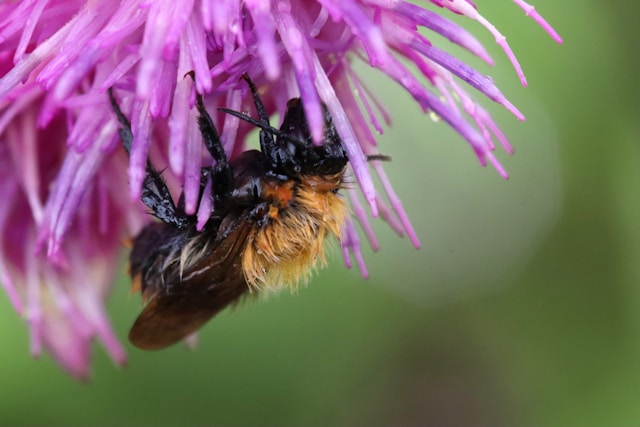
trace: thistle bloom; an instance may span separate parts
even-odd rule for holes
[[[204,94],[210,113],[221,107],[250,112],[251,101],[240,77],[246,73],[258,85],[269,113],[284,113],[288,99],[301,96],[314,141],[320,142],[323,130],[322,102],[327,105],[344,144],[359,191],[347,190],[354,215],[344,231],[342,246],[348,266],[353,255],[365,276],[356,226],[358,222],[374,249],[377,245],[361,197],[375,217],[379,216],[418,246],[418,240],[379,162],[367,162],[367,155],[377,153],[375,135],[390,123],[388,114],[352,68],[352,61],[360,59],[399,83],[425,112],[435,113],[461,135],[483,165],[489,163],[504,177],[508,176],[493,154],[495,139],[509,152],[510,146],[487,112],[470,97],[460,80],[522,119],[522,114],[505,98],[491,80],[431,43],[431,35],[439,34],[491,64],[491,58],[475,38],[439,13],[442,8],[475,20],[491,32],[512,63],[523,84],[526,78],[503,36],[480,14],[471,0],[432,0],[425,7],[399,0],[224,0],[119,0],[26,0],[0,3],[0,188],[4,202],[0,207],[0,280],[15,308],[30,325],[32,354],[37,355],[45,348],[74,376],[85,377],[89,371],[91,339],[98,337],[116,363],[125,363],[125,353],[111,330],[103,305],[112,281],[122,240],[134,235],[150,219],[139,202],[146,161],[150,157],[174,190],[184,189],[186,212],[197,214],[201,225],[205,223],[212,208],[210,199],[199,201],[200,167],[212,160],[204,155],[193,104],[194,91]],[[214,115],[228,157],[242,153],[250,126],[229,115]],[[129,159],[119,147],[118,126],[105,93],[109,87],[115,87],[123,109],[131,119],[134,139]],[[531,6],[521,0],[513,0],[557,41],[561,39]],[[382,183],[382,194],[373,185],[372,174]],[[196,80],[183,77],[193,69]],[[409,71],[407,61],[415,65],[417,72]]]

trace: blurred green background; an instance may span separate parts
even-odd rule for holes
[[[1,350],[0,425],[96,426],[175,425],[260,426],[378,426],[401,425],[473,426],[526,425],[581,426],[640,426],[640,221],[638,196],[640,153],[640,106],[637,80],[640,57],[637,2],[581,0],[563,2],[536,0],[534,5],[563,36],[566,44],[557,46],[512,1],[477,1],[483,13],[507,36],[529,79],[529,89],[521,88],[511,67],[488,33],[470,20],[464,26],[483,40],[497,63],[492,70],[473,58],[469,62],[495,79],[505,94],[528,117],[524,124],[483,100],[516,148],[516,156],[498,155],[512,177],[503,182],[493,170],[480,168],[466,144],[443,124],[430,122],[403,93],[373,73],[369,79],[394,114],[394,128],[381,138],[381,151],[394,157],[387,170],[424,245],[416,252],[407,240],[398,238],[382,222],[376,224],[382,247],[379,253],[365,252],[371,277],[364,281],[356,270],[346,270],[336,252],[330,266],[296,295],[284,294],[223,313],[202,331],[200,348],[193,353],[181,346],[150,354],[128,347],[129,366],[117,370],[97,345],[91,383],[77,385],[46,356],[36,362],[29,358],[26,326],[12,311],[6,298],[0,298]],[[138,296],[130,296],[123,277],[108,305],[117,333],[124,338],[140,307]]]

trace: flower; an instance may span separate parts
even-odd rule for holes
[[[493,154],[493,137],[509,152],[510,146],[487,112],[459,85],[461,80],[523,119],[522,114],[505,98],[491,80],[431,43],[429,35],[439,34],[491,64],[491,58],[474,37],[436,11],[401,0],[184,0],[26,0],[0,3],[0,175],[0,193],[8,203],[0,207],[0,278],[15,308],[30,324],[32,353],[38,354],[45,346],[67,371],[78,377],[87,376],[90,364],[89,353],[92,337],[98,337],[117,364],[125,363],[125,353],[112,332],[102,306],[110,288],[121,240],[134,235],[149,218],[139,202],[147,158],[157,165],[168,165],[164,175],[173,190],[184,189],[186,212],[197,213],[201,168],[204,158],[193,105],[193,90],[205,94],[209,112],[223,106],[238,111],[249,111],[250,100],[240,78],[245,72],[259,86],[269,113],[283,112],[290,97],[301,96],[314,141],[321,141],[323,129],[322,103],[326,103],[349,156],[351,168],[373,217],[379,216],[418,247],[419,241],[379,162],[367,162],[367,155],[376,153],[375,131],[381,133],[390,120],[387,112],[350,66],[358,58],[398,82],[425,112],[433,112],[457,131],[470,145],[482,164],[491,163],[503,177],[508,176]],[[359,223],[374,249],[378,246],[357,190],[347,190],[355,218],[348,222],[342,245],[348,266],[353,255],[366,276],[355,223]],[[481,15],[470,0],[431,0],[431,5],[470,17],[488,29],[512,62],[523,84],[527,82],[504,37]],[[234,157],[243,151],[249,127],[231,115],[214,114],[227,155]],[[116,87],[124,111],[131,117],[134,139],[129,160],[124,154],[117,135],[118,125],[107,100],[106,89]],[[562,40],[529,4],[513,0],[558,42]],[[197,214],[202,225],[208,217],[210,205],[203,201]],[[389,204],[373,184],[372,173],[378,177]],[[414,64],[419,73],[411,72],[402,58]],[[195,80],[183,76],[193,69]]]

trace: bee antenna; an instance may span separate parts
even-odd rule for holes
[[[247,115],[234,110],[229,109],[225,108],[218,108],[218,110],[231,115],[249,123],[273,135],[283,138],[292,143],[304,148],[308,145],[302,140],[298,138],[293,137],[290,135],[261,121],[255,119]]]
[[[377,153],[378,154],[367,155],[367,161],[388,161],[388,162],[392,161],[392,160],[391,156],[383,154]]]

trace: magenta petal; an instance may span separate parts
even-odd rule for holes
[[[495,85],[493,81],[490,77],[482,75],[466,64],[445,52],[432,46],[421,43],[416,40],[412,45],[413,48],[450,71],[464,81],[495,102],[503,105],[513,112],[520,120],[524,119],[524,116],[509,102]]]
[[[270,0],[247,0],[245,4],[250,13],[255,23],[257,50],[263,63],[266,75],[269,80],[274,80],[281,74],[281,66],[277,49],[275,37],[275,26],[272,19],[271,4]]]
[[[173,98],[172,113],[168,123],[170,131],[169,140],[169,162],[172,172],[178,176],[182,177],[184,173],[186,143],[191,116],[190,112],[190,99],[193,85],[191,79],[182,79],[177,84]]]
[[[187,214],[192,214],[196,213],[198,202],[198,198],[200,194],[201,168],[202,148],[203,148],[201,135],[197,126],[194,125],[197,120],[196,114],[192,113],[190,119],[191,126],[188,127],[188,133],[186,143],[185,155],[184,182],[183,192],[185,197],[185,210]]]
[[[473,36],[461,27],[449,20],[435,13],[408,2],[401,1],[396,5],[396,10],[410,19],[413,19],[419,25],[429,29],[447,38],[452,42],[461,46],[493,66],[493,60],[486,51],[483,45]]]
[[[148,153],[150,145],[151,129],[151,117],[147,102],[142,103],[135,103],[131,122],[134,135],[130,156],[129,178],[130,196],[132,200],[140,200],[142,183],[144,179]]]
[[[302,35],[302,29],[297,26],[294,20],[289,13],[290,4],[287,8],[283,5],[288,4],[286,1],[279,4],[279,11],[275,16],[277,26],[285,47],[291,57],[294,66],[299,88],[305,111],[313,139],[316,143],[320,143],[323,139],[324,121],[322,110],[319,100],[318,91],[316,87],[316,76],[314,76],[313,59],[310,49]]]

